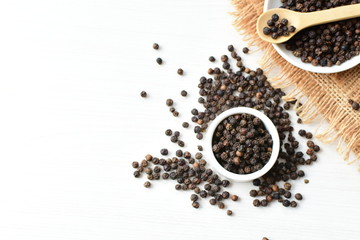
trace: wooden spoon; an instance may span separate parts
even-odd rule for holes
[[[257,31],[259,36],[264,40],[271,43],[282,43],[287,41],[291,38],[298,32],[305,28],[312,26],[317,25],[353,18],[360,17],[360,4],[353,4],[351,5],[343,6],[330,9],[326,10],[319,11],[306,13],[297,12],[282,8],[271,9],[261,14],[257,21]],[[273,14],[279,15],[279,20],[285,18],[289,21],[288,26],[293,26],[297,29],[288,36],[280,36],[276,39],[272,39],[271,35],[266,35],[262,32],[264,27],[268,27],[267,22]]]

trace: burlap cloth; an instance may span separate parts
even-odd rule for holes
[[[264,51],[264,56],[261,62],[262,67],[267,71],[271,71],[273,66],[281,67],[280,75],[269,79],[273,86],[281,88],[292,86],[293,90],[286,95],[284,100],[301,99],[305,96],[306,100],[301,100],[302,106],[295,106],[295,107],[304,123],[308,123],[317,119],[320,128],[325,122],[319,119],[326,119],[328,123],[325,130],[317,130],[315,134],[320,141],[325,143],[329,143],[338,140],[338,144],[337,151],[341,154],[348,163],[358,162],[360,171],[360,111],[353,110],[348,102],[348,98],[360,103],[360,65],[344,72],[333,74],[321,74],[308,72],[292,65],[282,58],[275,50],[271,44],[265,42],[258,37],[256,31],[256,22],[258,17],[263,11],[264,0],[231,0],[237,11],[231,14],[235,17],[234,24],[237,29],[251,45],[255,45]],[[351,150],[355,155],[355,159],[349,158]]]

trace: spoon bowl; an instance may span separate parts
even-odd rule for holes
[[[303,29],[307,28],[311,26],[323,24],[331,22],[339,21],[352,18],[360,17],[360,4],[353,4],[349,5],[320,11],[303,13],[297,12],[282,8],[271,9],[265,12],[260,15],[257,21],[257,32],[260,37],[265,41],[276,44],[285,42],[292,38],[295,34]],[[265,35],[263,31],[264,27],[268,27],[267,22],[273,14],[279,15],[280,19],[285,18],[288,20],[289,24],[294,26],[296,30],[288,36],[280,36],[276,39],[274,39],[269,35]]]

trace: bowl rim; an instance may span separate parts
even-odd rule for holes
[[[348,60],[340,65],[339,66],[335,65],[331,67],[313,66],[313,65],[309,63],[305,63],[301,62],[300,57],[298,61],[291,58],[289,53],[291,53],[290,51],[282,49],[280,44],[272,44],[276,51],[287,61],[293,65],[299,68],[310,72],[319,73],[336,73],[348,70],[360,64],[360,55],[356,56],[355,55],[352,59]],[[266,0],[264,2],[264,11],[271,9],[270,4],[274,1]],[[279,3],[279,7],[280,5],[282,3]]]
[[[213,120],[209,126],[206,136],[207,146],[209,153],[211,165],[216,171],[226,178],[230,179],[237,182],[247,182],[253,180],[262,176],[270,170],[277,160],[280,149],[280,141],[278,132],[275,126],[272,122],[266,115],[259,111],[251,108],[245,107],[236,107],[225,111],[219,115]],[[253,115],[261,119],[267,129],[272,137],[273,140],[272,153],[270,158],[263,168],[253,173],[247,174],[236,174],[228,171],[220,165],[215,156],[212,150],[212,141],[213,135],[217,126],[226,118],[232,115],[240,114],[245,113]]]

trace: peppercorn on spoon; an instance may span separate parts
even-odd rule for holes
[[[326,10],[311,12],[304,13],[292,11],[287,9],[279,8],[271,9],[267,11],[260,15],[257,21],[257,32],[260,37],[265,41],[272,43],[282,43],[287,41],[295,35],[295,34],[303,29],[316,25],[317,25],[359,17],[360,17],[360,4],[353,4],[351,5],[338,7]],[[287,19],[290,25],[294,26],[296,28],[294,32],[291,33],[287,36],[280,36],[275,39],[270,36],[272,35],[266,35],[263,28],[268,27],[267,22],[275,13],[282,19]]]

